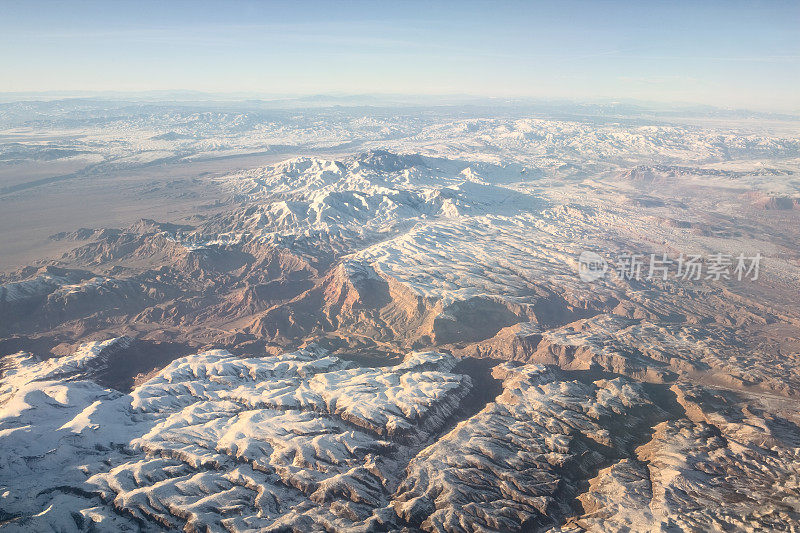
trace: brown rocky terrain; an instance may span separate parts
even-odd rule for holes
[[[794,531],[800,518],[800,306],[800,260],[793,138],[740,136],[722,149],[717,136],[659,125],[664,142],[652,142],[650,132],[610,130],[605,138],[586,126],[528,120],[503,125],[516,133],[505,138],[495,123],[470,122],[458,131],[414,134],[420,153],[371,150],[341,158],[301,157],[221,176],[208,176],[198,187],[223,199],[201,198],[211,208],[165,221],[142,219],[120,227],[52,228],[53,256],[0,274],[0,480],[0,529],[51,531],[181,530],[190,531]],[[703,277],[680,278],[673,262],[664,277],[646,272],[651,257],[702,256]],[[514,154],[550,138],[548,157],[518,156],[513,163],[488,162],[473,147],[492,135],[493,153]],[[605,276],[588,281],[579,277],[579,255],[589,249],[609,262]],[[732,263],[738,254],[764,256],[759,276],[736,276]],[[628,276],[619,267],[632,252],[645,259],[640,276]],[[709,275],[714,253],[730,258],[725,277]],[[586,154],[571,160],[577,138]]]

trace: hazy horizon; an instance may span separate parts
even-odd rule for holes
[[[587,3],[432,3],[410,2],[389,5],[352,2],[333,5],[313,1],[298,4],[238,2],[224,7],[208,2],[159,4],[27,2],[8,2],[0,25],[0,67],[15,75],[0,80],[0,94],[67,93],[143,93],[159,91],[284,97],[318,95],[452,96],[467,95],[478,98],[559,99],[578,101],[632,100],[791,112],[800,110],[797,86],[800,79],[800,6],[791,2],[681,3],[641,6],[619,2]]]

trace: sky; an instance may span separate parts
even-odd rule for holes
[[[245,94],[264,97],[318,94],[393,94],[552,98],[579,100],[632,100],[702,104],[776,111],[800,111],[800,1],[749,2],[679,1],[668,2],[574,1],[558,2],[316,1],[299,2],[115,1],[101,2],[0,0],[0,92],[107,91],[148,91],[181,90]]]

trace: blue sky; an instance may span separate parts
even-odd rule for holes
[[[777,110],[800,111],[800,2],[409,2],[69,2],[1,1],[0,11],[0,92],[190,90],[278,95],[337,93],[461,94],[576,99],[638,99],[669,102],[688,102]]]

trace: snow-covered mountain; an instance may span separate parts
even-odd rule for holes
[[[35,227],[46,225],[48,210],[69,211],[61,202],[70,188],[141,203],[111,207],[116,223],[82,227],[60,222],[47,233],[54,257],[0,275],[0,531],[631,531],[792,530],[800,519],[800,377],[799,135],[792,119],[731,120],[601,111],[588,115],[526,113],[504,108],[256,110],[122,105],[105,111],[87,103],[0,106],[0,130],[15,141],[0,145],[0,168],[67,169],[0,184],[0,201],[17,211],[41,191]],[[582,251],[606,260],[607,271],[596,280],[580,276]],[[733,269],[738,255],[762,257],[758,276],[738,277]],[[124,218],[157,200],[165,202],[166,221]],[[678,262],[697,255],[703,276],[679,276]],[[648,270],[654,259],[671,259],[664,277]],[[641,261],[639,276],[623,269],[634,255]],[[708,270],[728,260],[727,277]]]

